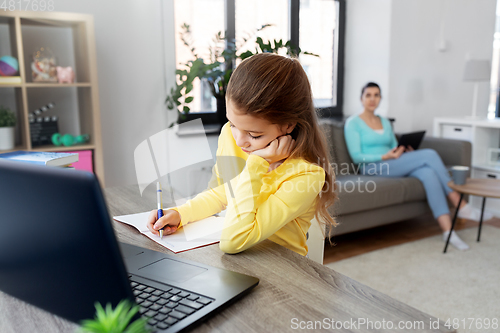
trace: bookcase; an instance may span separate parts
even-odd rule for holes
[[[0,56],[7,55],[13,56],[18,60],[21,83],[0,85],[0,104],[8,104],[16,113],[17,117],[15,150],[42,151],[91,151],[93,171],[104,185],[104,174],[96,61],[94,26],[93,17],[85,14],[54,12],[0,11],[0,49]],[[50,144],[39,146],[33,146],[30,131],[29,114],[45,104],[53,101],[57,104],[51,114],[58,117],[59,133],[76,135],[89,134],[90,142],[71,146],[57,146]],[[38,47],[50,47],[56,58],[58,66],[71,66],[75,73],[74,83],[55,83],[33,82],[31,72],[32,54]],[[10,54],[5,54],[5,50],[10,50]]]

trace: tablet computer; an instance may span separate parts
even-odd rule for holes
[[[417,150],[421,143],[426,132],[427,131],[418,131],[420,132],[415,132],[404,134],[399,138],[398,146],[403,146],[405,147],[410,146],[415,150]]]

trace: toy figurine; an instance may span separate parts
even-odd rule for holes
[[[62,67],[58,66],[56,67],[57,73],[57,78],[59,83],[73,83],[74,81],[74,72],[72,68],[73,67]]]
[[[43,48],[43,47],[33,52],[33,61],[31,64],[32,74],[32,78],[33,82],[57,82],[56,71],[56,61],[54,56],[52,52],[49,48]]]

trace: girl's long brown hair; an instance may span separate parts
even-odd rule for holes
[[[315,216],[319,222],[328,224],[333,227],[337,225],[326,209],[333,204],[337,196],[335,192],[335,175],[330,163],[325,137],[319,126],[313,102],[310,84],[306,74],[298,60],[270,53],[261,53],[246,59],[236,68],[229,81],[226,96],[227,101],[231,101],[240,112],[265,119],[274,124],[283,125],[296,122],[296,145],[290,157],[295,158],[301,158],[311,163],[316,164],[323,168],[325,172],[325,181],[317,204]]]

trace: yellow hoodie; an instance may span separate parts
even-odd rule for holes
[[[269,172],[269,163],[261,157],[245,153],[236,145],[228,123],[223,128],[219,137],[217,153],[217,162],[214,168],[214,176],[208,189],[186,203],[173,209],[181,214],[181,226],[213,215],[227,208],[220,244],[221,250],[227,253],[238,253],[266,239],[270,240],[302,255],[307,255],[306,234],[314,216],[317,199],[325,180],[324,169],[301,159],[287,159],[277,168]]]

